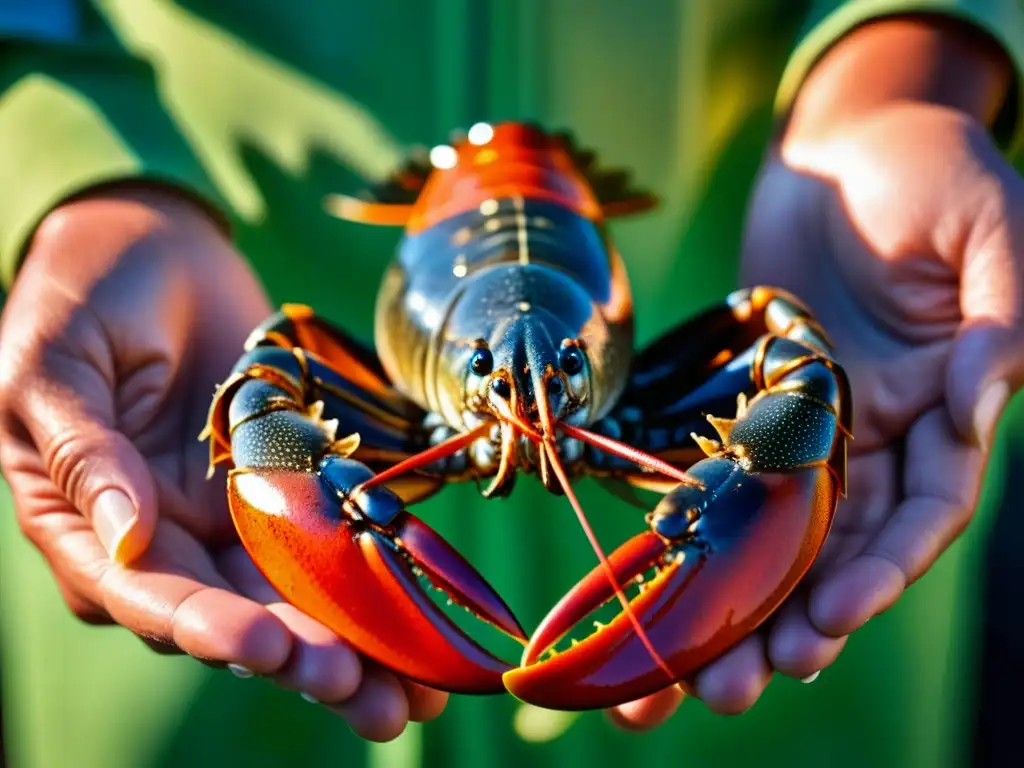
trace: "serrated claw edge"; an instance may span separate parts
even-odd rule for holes
[[[723,444],[728,444],[730,441],[730,434],[732,428],[736,422],[736,419],[732,419],[717,417],[708,414],[707,419],[708,421],[719,435]]]
[[[359,433],[352,433],[343,438],[333,441],[331,447],[331,453],[347,458],[356,452],[360,446],[361,440]],[[337,423],[335,419],[335,428],[337,427]]]
[[[691,436],[695,441],[703,452],[708,456],[712,456],[719,452],[721,445],[719,442],[692,432]]]
[[[748,407],[748,401],[745,393],[742,392],[737,395],[737,411],[736,418],[740,419],[746,416]]]

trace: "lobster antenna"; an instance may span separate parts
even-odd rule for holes
[[[467,432],[457,434],[446,440],[406,459],[377,474],[362,484],[363,489],[382,484],[397,477],[408,473],[418,468],[454,454],[487,432],[492,427],[488,421]]]
[[[675,480],[684,485],[693,486],[703,491],[704,485],[700,481],[683,471],[662,460],[648,454],[634,447],[613,439],[561,421],[560,426],[566,435],[646,468],[660,473]]]
[[[671,684],[675,684],[675,676],[655,648],[635,613],[613,570],[581,505],[572,488],[558,454],[554,439],[555,427],[548,396],[548,384],[541,365],[530,365],[538,413],[544,438],[540,445],[542,452],[546,453],[552,468],[580,523],[628,619],[633,626],[636,634],[652,658],[666,673]]]
[[[569,482],[552,441],[545,441],[542,445],[548,456],[553,469],[583,528],[600,562],[606,573],[626,616],[633,626],[637,636],[653,659],[667,675],[671,684],[675,684],[676,676],[654,647],[618,581],[607,557],[603,551],[591,526]]]

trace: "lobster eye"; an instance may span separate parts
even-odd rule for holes
[[[508,399],[511,395],[511,389],[509,383],[503,378],[495,378],[490,381],[490,386],[493,392],[498,396],[504,399]]]
[[[561,368],[570,376],[578,374],[583,370],[584,364],[583,354],[579,347],[574,345],[566,345],[560,350],[559,357],[559,363]]]
[[[493,366],[493,357],[490,351],[485,348],[479,348],[473,354],[470,360],[470,368],[473,373],[479,376],[485,376],[491,373]]]

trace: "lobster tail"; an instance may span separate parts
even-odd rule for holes
[[[560,201],[590,219],[619,217],[650,210],[658,204],[654,194],[632,187],[630,175],[625,169],[601,167],[595,150],[579,147],[571,131],[548,132],[533,123],[478,123],[467,131],[453,131],[448,143],[429,151],[417,146],[387,177],[362,191],[357,198],[334,194],[326,202],[327,211],[347,220],[371,224],[403,226],[415,221],[417,227],[423,226],[417,211],[435,209],[438,203],[429,192],[432,187],[439,192],[437,198],[452,199],[456,207],[466,201],[454,194],[456,182],[471,174],[484,183],[479,191],[486,199],[497,186],[504,195],[514,194],[520,185],[523,197],[536,196],[537,171],[546,171],[558,179],[556,186],[568,189],[550,190]],[[445,175],[445,179],[433,183],[435,171]],[[549,180],[541,180],[541,186],[549,186]]]

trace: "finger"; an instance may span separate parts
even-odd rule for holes
[[[20,436],[8,430],[0,436],[0,464],[9,487],[18,523],[24,535],[40,552],[53,572],[58,587],[69,609],[80,620],[90,624],[105,624],[113,622],[104,606],[98,587],[97,555],[103,564],[109,560],[87,520],[68,505],[44,473],[37,454],[25,435]]]
[[[391,741],[401,735],[409,721],[409,703],[404,689],[395,676],[378,666],[367,664],[358,690],[347,702],[332,708],[345,719],[356,734],[365,739],[377,742]]]
[[[288,660],[292,646],[291,634],[281,622],[261,605],[238,595],[217,571],[203,546],[167,519],[160,522],[151,547],[129,568],[111,562],[98,538],[85,519],[59,497],[47,478],[25,458],[27,452],[8,440],[3,446],[5,468],[13,468],[19,479],[14,491],[20,517],[26,517],[26,533],[52,566],[72,610],[84,620],[100,619],[117,622],[160,651],[186,653],[210,662],[237,665],[265,674],[276,673]]]
[[[1021,320],[1024,308],[1024,231],[1019,223],[1024,212],[1024,182],[1001,158],[993,157],[995,174],[1001,184],[985,184],[987,194],[978,196],[962,255],[960,301],[962,324],[955,342],[947,379],[947,404],[959,433],[985,450],[989,447],[1000,415],[1011,394],[1019,388],[1024,378],[1024,337]],[[959,199],[954,205],[963,206]]]
[[[72,505],[89,520],[110,558],[121,563],[131,563],[144,552],[152,537],[157,518],[157,495],[147,463],[128,438],[117,430],[111,385],[96,367],[71,357],[49,352],[43,365],[44,372],[35,376],[21,389],[14,410],[36,446],[53,483]]]
[[[740,714],[754,705],[770,681],[772,673],[766,655],[763,637],[758,633],[748,637],[719,659],[697,674],[694,685],[696,695],[714,712],[725,715]]]
[[[1016,332],[991,320],[973,320],[958,331],[948,369],[947,382],[947,406],[960,434],[965,439],[986,450],[991,447],[997,424],[1011,396],[1020,387],[1022,342]]]
[[[362,658],[330,630],[286,603],[261,574],[242,547],[235,545],[217,556],[218,570],[242,593],[263,603],[290,628],[296,637],[297,645],[291,663],[274,679],[277,684],[303,692],[307,697],[329,705],[341,704],[350,699],[359,688],[363,671]],[[409,721],[424,722],[434,719],[443,713],[449,694],[397,677],[407,699]]]
[[[294,645],[289,662],[273,676],[274,682],[283,687],[298,691],[319,702],[334,704],[346,701],[357,692],[362,676],[362,665],[356,652],[330,630],[292,606],[284,603],[276,603],[267,607],[294,635]]]
[[[780,612],[768,636],[768,658],[773,668],[784,675],[801,680],[809,678],[832,664],[838,657],[846,643],[846,636],[837,638],[825,635],[814,627],[808,615],[807,595],[801,592],[789,600]]]
[[[151,642],[179,648],[182,652],[213,663],[237,665],[257,674],[274,675],[285,667],[293,653],[293,636],[283,622],[264,607],[236,593],[216,570],[204,548],[180,528],[161,520],[151,546],[131,567],[110,564],[97,541],[93,539],[94,554],[100,564],[97,590],[104,606],[114,621]]]
[[[802,582],[805,587],[820,581],[843,564],[863,552],[868,543],[874,538],[890,517],[898,497],[903,494],[902,453],[898,453],[896,445],[862,454],[849,456],[847,475],[848,497],[838,505],[832,527],[821,551]]]
[[[359,655],[333,631],[284,601],[283,597],[274,589],[255,565],[242,546],[234,545],[218,553],[215,561],[218,570],[238,593],[266,606],[293,633],[295,644],[289,664],[273,677],[276,684],[302,693],[307,698],[330,705],[344,702],[352,696],[359,687],[363,671]]]
[[[409,708],[409,721],[414,722],[427,722],[440,716],[446,707],[449,697],[448,693],[436,690],[404,678],[399,678],[400,683],[405,691]]]
[[[109,609],[112,616],[119,623],[154,644],[177,647],[184,653],[205,661],[238,666],[257,674],[275,675],[288,661],[292,646],[292,639],[286,628],[264,607],[247,600],[228,590],[210,587],[182,576],[163,573],[136,574],[130,579],[111,578]]]
[[[822,580],[810,596],[810,617],[815,628],[826,635],[837,638],[849,634],[895,603],[905,589],[931,567],[940,554],[958,537],[971,519],[979,494],[984,458],[982,452],[960,440],[946,410],[938,407],[921,417],[908,433],[904,483],[906,498],[862,553]]]
[[[639,700],[608,710],[607,714],[612,723],[624,730],[638,732],[653,729],[663,724],[675,713],[685,698],[685,694],[679,686],[671,686],[663,690]]]

